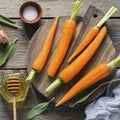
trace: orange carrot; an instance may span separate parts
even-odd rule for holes
[[[50,93],[57,87],[62,83],[64,82],[65,83],[70,82],[68,81],[72,80],[72,78],[76,76],[87,63],[91,58],[94,54],[104,39],[107,33],[107,29],[104,25],[104,28],[103,26],[99,33],[96,37],[84,51],[69,65],[62,70],[59,74],[59,78],[54,81],[46,90],[47,95],[48,94]]]
[[[91,71],[85,76],[74,85],[65,95],[56,105],[56,107],[57,107],[64,103],[70,99],[83,90],[91,85],[95,83],[99,80],[109,75],[110,73],[109,67],[108,65],[103,63],[104,64],[100,64]]]
[[[74,19],[77,13],[81,6],[82,6],[83,2],[82,2],[78,0],[77,0],[72,12],[70,19],[66,20],[64,23],[61,34],[58,45],[55,51],[55,53],[52,58],[48,67],[48,70],[47,71],[49,76],[54,77],[60,66],[67,52],[72,38],[76,27],[76,23]]]
[[[51,29],[48,34],[43,46],[40,52],[35,60],[32,65],[32,68],[37,71],[38,71],[38,72],[42,70],[48,57],[50,50],[52,46],[52,43],[56,29],[58,22],[58,17],[56,17],[56,19]]]
[[[98,35],[96,37],[91,43],[83,52],[83,53],[76,58],[73,62],[60,72],[59,77],[60,78],[66,83],[70,81],[74,76],[75,78],[75,74],[76,76],[78,72],[79,73],[82,68],[84,67],[94,54],[104,39],[107,33],[107,29],[105,25],[100,31]]]
[[[48,69],[48,75],[52,77],[54,77],[62,62],[66,54],[70,44],[70,42],[74,33],[76,26],[76,22],[73,20],[66,20],[63,26],[63,27],[60,39],[58,45],[58,46],[52,59],[50,62]]]
[[[32,65],[32,70],[30,74],[29,75],[26,80],[32,81],[30,80],[33,79],[34,76],[36,72],[40,72],[43,68],[46,62],[52,46],[52,42],[54,38],[55,33],[57,26],[58,22],[58,18],[57,16],[47,36],[41,50],[40,51],[38,55],[34,61]]]
[[[69,62],[73,59],[80,53],[84,50],[87,45],[94,39],[99,32],[99,27],[95,26],[94,27],[90,29],[90,30],[86,35],[78,46],[70,57],[67,61],[68,62]]]
[[[89,44],[96,36],[98,34],[101,27],[109,18],[110,16],[111,18],[111,16],[117,9],[118,8],[111,7],[111,8],[101,20],[98,24],[89,30],[89,31],[78,46],[71,56],[69,58],[67,62],[70,62],[72,60],[79,54],[88,46],[86,45],[90,45]]]
[[[117,57],[117,58],[112,61],[108,64],[107,63],[103,63],[99,64],[89,72],[81,79],[67,92],[64,96],[56,105],[57,108],[59,106],[66,102],[72,98],[80,92],[87,88],[95,83],[108,76],[109,75],[110,75],[112,69],[113,69],[120,65],[120,56]]]

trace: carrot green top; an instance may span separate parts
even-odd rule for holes
[[[100,21],[97,25],[98,28],[99,26],[99,28],[110,18],[113,14],[114,13],[117,11],[117,8],[113,7],[115,6],[112,6],[105,15]]]
[[[82,5],[85,3],[80,0],[77,0],[75,3],[74,8],[73,6],[72,12],[70,18],[71,19],[73,20],[76,16],[79,10],[82,6]]]

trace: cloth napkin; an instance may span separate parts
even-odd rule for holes
[[[86,118],[83,120],[120,120],[120,80],[119,83],[118,81],[116,85],[116,83],[111,83],[107,90],[107,92],[106,96],[101,97],[98,99],[94,101],[88,105],[86,106],[85,111]],[[119,70],[114,74],[116,75],[112,78],[115,79],[120,78],[120,70]]]

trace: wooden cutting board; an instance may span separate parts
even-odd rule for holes
[[[55,36],[53,43],[52,49],[50,53],[49,57],[46,64],[44,68],[41,72],[36,74],[34,79],[32,82],[36,89],[41,93],[48,98],[55,96],[55,101],[56,103],[77,80],[78,80],[92,68],[99,63],[104,62],[108,63],[111,60],[115,57],[115,49],[112,42],[108,34],[107,36],[93,57],[83,69],[72,81],[67,84],[63,85],[55,91],[52,95],[48,96],[47,97],[44,93],[45,90],[58,76],[59,71],[61,70],[67,65],[66,60],[75,49],[81,41],[82,39],[88,31],[91,28],[97,24],[103,16],[103,13],[99,10],[93,6],[90,6],[85,15],[83,18],[79,16],[77,18],[76,16],[77,27],[69,49],[65,59],[64,60],[57,74],[53,79],[48,76],[47,73],[48,64],[49,64],[51,58],[55,51],[55,49],[58,43],[62,27],[63,23],[64,23],[65,19],[70,18],[65,16],[63,17],[59,17],[59,22]],[[54,21],[54,19],[52,19],[50,20],[39,28],[30,41],[28,49],[28,59],[27,66],[28,74],[31,70],[31,65],[41,49],[48,32],[52,25]],[[96,94],[95,94],[90,98],[94,99],[101,95],[106,88],[106,86],[99,89]],[[109,24],[106,24],[106,26],[109,26]]]

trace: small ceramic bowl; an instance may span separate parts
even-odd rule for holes
[[[41,18],[42,17],[42,9],[41,6],[37,3],[33,1],[29,1],[22,4],[20,7],[20,9],[19,9],[19,14],[22,21],[25,23],[27,23],[27,24],[34,24],[34,23],[37,23]],[[37,15],[35,19],[32,20],[29,20],[24,17],[24,11],[25,11],[25,8],[28,8],[29,7],[29,9],[27,9],[27,13],[26,14],[28,17],[30,16],[30,12],[31,10],[30,10],[30,7],[35,8],[33,9],[34,12],[36,9]],[[27,13],[29,13],[29,15],[27,15]],[[31,14],[31,17],[32,17],[32,14]],[[30,10],[30,11],[29,10]]]

